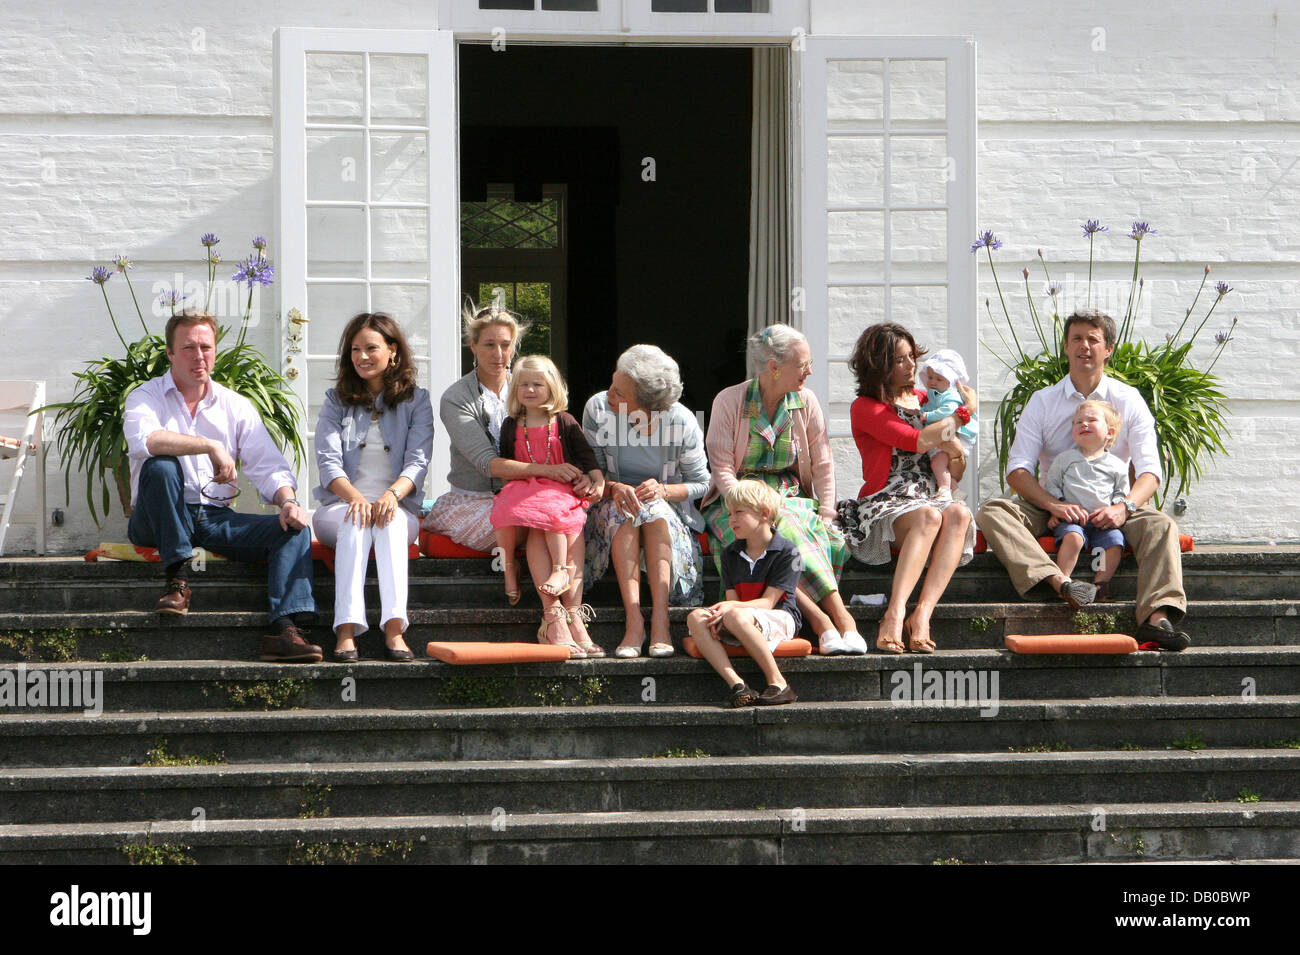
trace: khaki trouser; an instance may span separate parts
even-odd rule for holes
[[[1141,623],[1156,609],[1164,609],[1175,623],[1182,618],[1186,609],[1186,597],[1183,587],[1179,536],[1176,524],[1165,514],[1148,505],[1143,505],[1120,528],[1138,564],[1136,619]],[[1036,584],[1060,573],[1060,569],[1046,553],[1036,539],[1046,533],[1050,513],[1018,497],[1014,499],[1001,498],[987,501],[977,514],[976,521],[989,546],[1009,572],[1013,584],[1022,598]]]

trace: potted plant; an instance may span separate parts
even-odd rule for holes
[[[131,261],[124,255],[115,258],[112,266],[95,266],[87,279],[100,288],[113,328],[126,353],[124,357],[107,356],[90,362],[74,375],[79,383],[71,401],[49,405],[45,410],[58,411],[53,424],[65,471],[65,499],[70,499],[70,477],[74,470],[87,475],[87,504],[97,525],[102,521],[96,506],[96,477],[103,516],[107,517],[111,500],[110,487],[115,485],[124,515],[130,515],[129,461],[123,430],[123,416],[127,398],[137,386],[169,370],[164,337],[149,330],[130,279]],[[220,345],[230,329],[220,326],[217,334],[218,350],[211,379],[250,400],[277,445],[286,452],[292,450],[295,466],[300,466],[305,451],[299,433],[300,401],[283,378],[245,338],[251,315],[255,285],[268,286],[274,282],[274,266],[266,259],[266,239],[255,237],[251,254],[239,264],[230,281],[248,286],[248,295],[235,345],[222,351]],[[144,335],[130,344],[126,341],[115,317],[106,286],[116,272],[124,277]],[[221,255],[214,250],[220,239],[208,232],[200,240],[207,253],[207,291],[203,308],[209,307]],[[187,297],[175,288],[159,297],[160,310],[175,315]]]
[[[1134,317],[1138,314],[1145,283],[1138,273],[1142,239],[1159,233],[1144,222],[1134,222],[1127,236],[1135,242],[1135,255],[1125,314],[1105,373],[1138,389],[1154,417],[1159,454],[1166,477],[1160,489],[1177,497],[1203,476],[1205,465],[1214,454],[1226,452],[1221,438],[1227,433],[1225,396],[1212,370],[1230,339],[1238,318],[1215,336],[1216,346],[1204,371],[1193,366],[1190,356],[1192,348],[1217,306],[1232,289],[1224,282],[1218,282],[1206,313],[1186,340],[1182,337],[1208,281],[1210,267],[1206,264],[1198,291],[1176,331],[1159,344],[1133,339]],[[1036,339],[1022,344],[1013,324],[991,254],[1003,244],[989,231],[980,234],[970,251],[986,252],[1011,342],[994,319],[988,298],[985,309],[1006,353],[989,348],[1015,380],[1001,402],[993,425],[1000,480],[1004,486],[1006,466],[1020,415],[1033,392],[1054,384],[1068,375],[1069,363],[1063,351],[1063,321],[1059,313],[1060,284],[1053,282],[1041,249],[1036,253],[1046,278],[1050,313],[1050,336],[1030,290],[1029,269],[1023,269],[1026,303]],[[1097,235],[1110,231],[1097,220],[1087,220],[1081,227],[1089,242],[1088,303],[1092,300],[1093,245]],[[1163,496],[1157,491],[1156,504],[1160,507]]]

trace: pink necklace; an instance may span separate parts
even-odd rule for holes
[[[546,457],[544,461],[538,461],[534,455],[529,436],[529,430],[526,415],[522,423],[526,452],[531,463],[540,463],[549,465],[551,462],[551,456],[550,433],[551,422],[548,422],[546,428],[547,434],[546,453]]]

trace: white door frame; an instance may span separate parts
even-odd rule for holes
[[[307,332],[305,352],[288,336],[291,316],[307,314],[307,210],[310,205],[334,205],[307,200],[306,137],[308,128],[330,128],[330,124],[309,124],[306,115],[306,56],[308,52],[423,55],[427,58],[428,215],[427,248],[429,303],[429,354],[414,357],[427,367],[431,391],[437,392],[459,376],[459,178],[444,176],[438,157],[450,156],[454,169],[458,164],[457,119],[457,68],[455,39],[449,31],[361,30],[282,28],[275,32],[274,71],[277,99],[275,115],[275,176],[278,194],[276,230],[280,243],[281,367],[308,410],[310,362],[335,358],[336,343],[312,342]],[[445,441],[436,441],[428,475],[432,487],[444,486],[450,458]],[[297,476],[301,493],[311,487],[312,468],[306,461]],[[369,143],[369,89],[363,89],[365,143]],[[303,422],[309,448],[315,422]],[[367,262],[367,302],[373,276]],[[404,285],[425,284],[418,280],[402,279]],[[438,222],[453,223],[452,228],[436,228]],[[365,164],[368,183],[371,172],[368,155]],[[362,204],[371,205],[369,188]],[[369,230],[365,248],[370,249]]]
[[[967,251],[976,231],[976,179],[975,45],[973,39],[961,37],[897,37],[807,36],[793,43],[798,87],[792,82],[796,182],[793,189],[798,227],[792,258],[792,288],[804,289],[805,330],[813,356],[826,359],[814,363],[810,386],[827,407],[831,438],[851,437],[846,420],[831,416],[831,365],[846,363],[851,355],[830,350],[829,286],[829,282],[827,237],[831,212],[882,211],[885,225],[882,283],[842,283],[884,285],[885,317],[873,320],[888,320],[891,282],[890,213],[892,209],[889,182],[883,183],[881,204],[830,205],[828,201],[828,134],[885,136],[886,177],[889,163],[888,137],[934,131],[890,128],[888,85],[885,89],[883,122],[859,129],[827,129],[827,63],[834,60],[885,60],[896,60],[934,59],[947,61],[944,128],[951,168],[943,205],[922,208],[947,209],[947,340],[943,347],[954,348],[966,358],[972,387],[978,388],[978,325],[976,261]],[[978,468],[971,466],[964,482],[971,500],[976,500]]]

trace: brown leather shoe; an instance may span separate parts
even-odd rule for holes
[[[156,606],[156,612],[160,614],[182,615],[188,612],[191,595],[191,590],[185,580],[180,578],[169,581],[166,592],[159,599]]]
[[[290,626],[281,634],[263,635],[261,660],[273,662],[294,662],[317,663],[322,661],[323,655],[321,647],[306,642],[301,631],[296,627]]]

